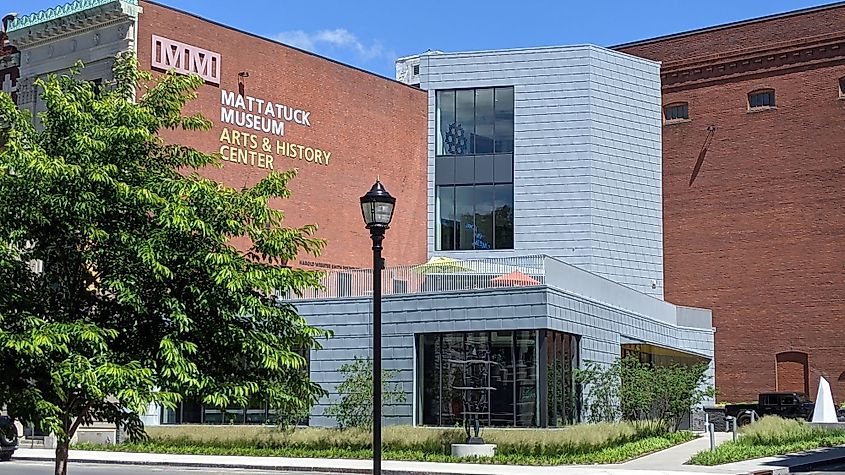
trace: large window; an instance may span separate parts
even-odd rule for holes
[[[509,183],[500,184],[456,185],[437,186],[437,194],[439,231],[438,250],[459,250],[476,249],[481,250],[513,248],[513,185]]]
[[[513,249],[513,192],[514,96],[512,87],[479,89],[441,90],[436,92],[436,150],[435,177],[437,210],[436,227],[436,246],[438,250],[468,250]]]
[[[466,413],[478,413],[483,425],[527,427],[564,425],[578,420],[579,404],[572,374],[577,364],[577,338],[572,335],[545,330],[420,334],[417,343],[418,359],[418,394],[419,420],[423,425],[450,426],[461,424]]]
[[[436,92],[436,119],[437,125],[436,156],[475,155],[500,153],[507,154],[513,153],[513,131],[514,97],[512,87],[453,90],[440,90]]]

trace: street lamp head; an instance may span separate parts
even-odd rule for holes
[[[387,229],[392,219],[396,199],[391,196],[378,179],[369,192],[360,198],[361,205],[363,216],[367,229]]]

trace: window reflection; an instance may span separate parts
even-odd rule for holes
[[[475,207],[474,214],[475,222],[474,226],[473,249],[489,250],[494,248],[494,236],[493,232],[494,224],[494,185],[477,185],[475,188],[474,201]]]
[[[513,192],[513,185],[503,184],[494,186],[494,206],[495,248],[500,249],[513,249],[514,245],[513,240],[514,218],[513,205],[514,201]]]
[[[457,186],[455,189],[455,213],[459,226],[457,233],[457,245],[456,249],[473,249],[475,224],[474,219],[474,213],[475,205],[472,186]]]
[[[468,250],[513,249],[513,186],[509,184],[496,184],[494,185],[484,185],[438,186],[436,191],[437,197],[437,240],[438,250]]]
[[[455,187],[437,187],[437,209],[439,226],[437,228],[437,240],[440,250],[455,250],[455,241],[459,225],[456,219],[455,210]]]
[[[512,153],[514,149],[514,97],[513,88],[508,87],[506,88],[495,88],[495,144],[494,142],[495,153]]]
[[[290,415],[271,407],[265,400],[253,398],[246,407],[242,406],[234,406],[223,408],[205,405],[195,399],[187,398],[173,409],[163,409],[160,420],[162,424],[279,424],[282,420],[287,423],[290,419]],[[310,375],[310,350],[300,350],[296,352],[305,359],[305,367],[301,370]],[[309,415],[303,415],[301,420],[295,421],[300,425],[309,425]]]
[[[477,89],[475,92],[475,132],[474,136],[475,140],[475,154],[492,154],[494,150],[494,126],[495,122],[494,107],[494,89]]]
[[[547,396],[546,394],[548,426],[560,426],[572,424],[579,421],[580,407],[574,377],[574,371],[578,363],[578,348],[577,337],[569,334],[546,331],[545,343],[547,355]]]
[[[436,92],[435,120],[436,124],[436,156],[457,155],[476,155],[498,153],[513,153],[514,92],[512,87],[491,88],[452,90],[440,90]]]
[[[454,153],[454,150],[450,150],[445,147],[446,142],[446,138],[449,132],[449,127],[455,123],[455,91],[437,91],[436,98],[436,120],[437,124],[436,153],[438,156],[443,155],[449,155]]]
[[[450,127],[450,134],[446,137],[451,140],[453,147],[451,154],[458,155],[470,155],[474,154],[475,117],[474,102],[475,97],[474,90],[459,90],[455,92],[456,96],[456,122],[453,127]]]

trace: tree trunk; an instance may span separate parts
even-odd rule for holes
[[[55,464],[55,475],[67,475],[67,467],[69,447],[69,441],[57,441],[56,449]]]

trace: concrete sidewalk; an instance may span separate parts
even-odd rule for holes
[[[704,467],[684,464],[696,453],[709,449],[709,436],[704,432],[696,439],[686,443],[678,445],[662,451],[647,455],[618,465],[623,469],[638,470],[671,470],[687,472],[708,472],[712,473],[718,470],[713,467]],[[718,432],[715,435],[715,441],[717,446],[732,439],[732,433]]]
[[[529,466],[391,461],[383,461],[383,471],[388,474],[403,475],[579,475],[642,475],[646,473],[658,475],[711,474],[716,475],[739,474],[785,474],[800,467],[804,469],[827,461],[845,458],[845,447],[822,449],[797,455],[772,457],[710,467],[683,465],[694,454],[709,447],[709,441],[704,436],[690,442],[622,464],[606,465]],[[345,473],[371,473],[372,463],[367,460],[192,455],[131,453],[70,450],[70,462],[216,468],[238,468],[250,470],[266,470],[316,472],[336,474]],[[19,449],[15,454],[14,459],[48,461],[53,460],[54,452],[49,449]],[[730,440],[730,434],[717,434],[717,443]]]
[[[332,473],[371,473],[372,462],[367,460],[295,458],[269,457],[252,457],[157,454],[88,451],[70,450],[70,462],[129,464],[221,468],[237,468],[257,470],[302,471]],[[408,475],[434,474],[439,475],[623,475],[644,475],[642,470],[627,470],[616,465],[568,466],[535,467],[507,465],[438,463],[426,462],[384,461],[382,466],[385,473]],[[48,449],[19,449],[15,454],[14,459],[27,460],[52,460],[54,456],[53,451]],[[655,475],[682,475],[690,472],[683,472],[667,470],[648,470]]]

